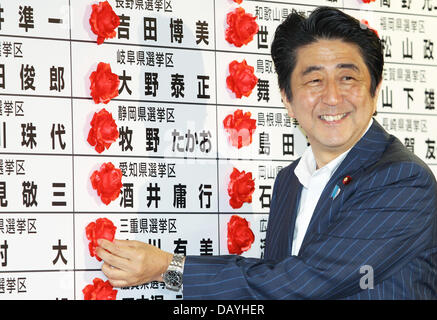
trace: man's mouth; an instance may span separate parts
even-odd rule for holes
[[[318,117],[322,120],[329,122],[333,122],[341,120],[346,117],[349,113],[341,113],[343,114],[329,115],[321,115]]]

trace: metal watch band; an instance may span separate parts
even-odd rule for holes
[[[185,256],[181,254],[174,254],[172,260],[169,265],[167,271],[163,275],[164,282],[166,286],[166,288],[171,290],[178,291],[182,288],[182,281],[184,264]]]
[[[170,267],[173,267],[180,268],[182,273],[183,270],[185,257],[183,254],[175,254],[174,253],[173,258],[170,264]]]

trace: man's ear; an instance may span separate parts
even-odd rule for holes
[[[295,118],[294,113],[291,106],[291,102],[288,99],[286,94],[284,90],[281,90],[281,95],[282,101],[288,112],[288,114],[291,118]]]
[[[382,81],[383,83],[382,79],[377,86],[375,90],[375,98],[377,101],[380,92],[381,86],[382,88]]]
[[[377,86],[375,90],[375,93],[373,98],[374,108],[374,114],[373,112],[374,116],[376,114],[377,106],[378,97],[382,86],[382,79]]]

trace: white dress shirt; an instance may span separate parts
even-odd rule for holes
[[[291,255],[298,255],[300,248],[309,224],[314,211],[322,192],[329,180],[351,149],[349,149],[337,157],[321,168],[316,169],[316,162],[310,145],[304,152],[299,162],[294,171],[299,181],[303,186],[298,208],[294,231]],[[373,122],[373,118],[372,118],[364,134],[368,131]]]

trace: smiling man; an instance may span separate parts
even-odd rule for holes
[[[297,119],[310,144],[301,157],[280,171],[276,179],[270,209],[264,260],[237,256],[195,256],[179,257],[138,241],[102,241],[97,253],[105,262],[102,269],[114,286],[134,285],[155,280],[164,280],[169,288],[178,289],[183,285],[184,299],[437,299],[437,184],[429,168],[417,157],[406,149],[399,140],[385,131],[372,116],[375,112],[382,77],[383,61],[381,42],[374,32],[362,25],[355,19],[336,9],[321,6],[307,18],[293,13],[277,28],[272,46],[272,54],[283,101],[291,117]]]
[[[291,117],[296,118],[305,132],[311,145],[316,158],[318,167],[322,167],[340,154],[349,149],[359,140],[366,130],[373,114],[376,110],[378,87],[372,96],[370,88],[371,82],[370,74],[364,62],[357,45],[334,39],[330,40],[321,39],[313,43],[303,46],[297,50],[297,63],[291,77],[293,99],[291,100],[282,90],[282,97]]]

